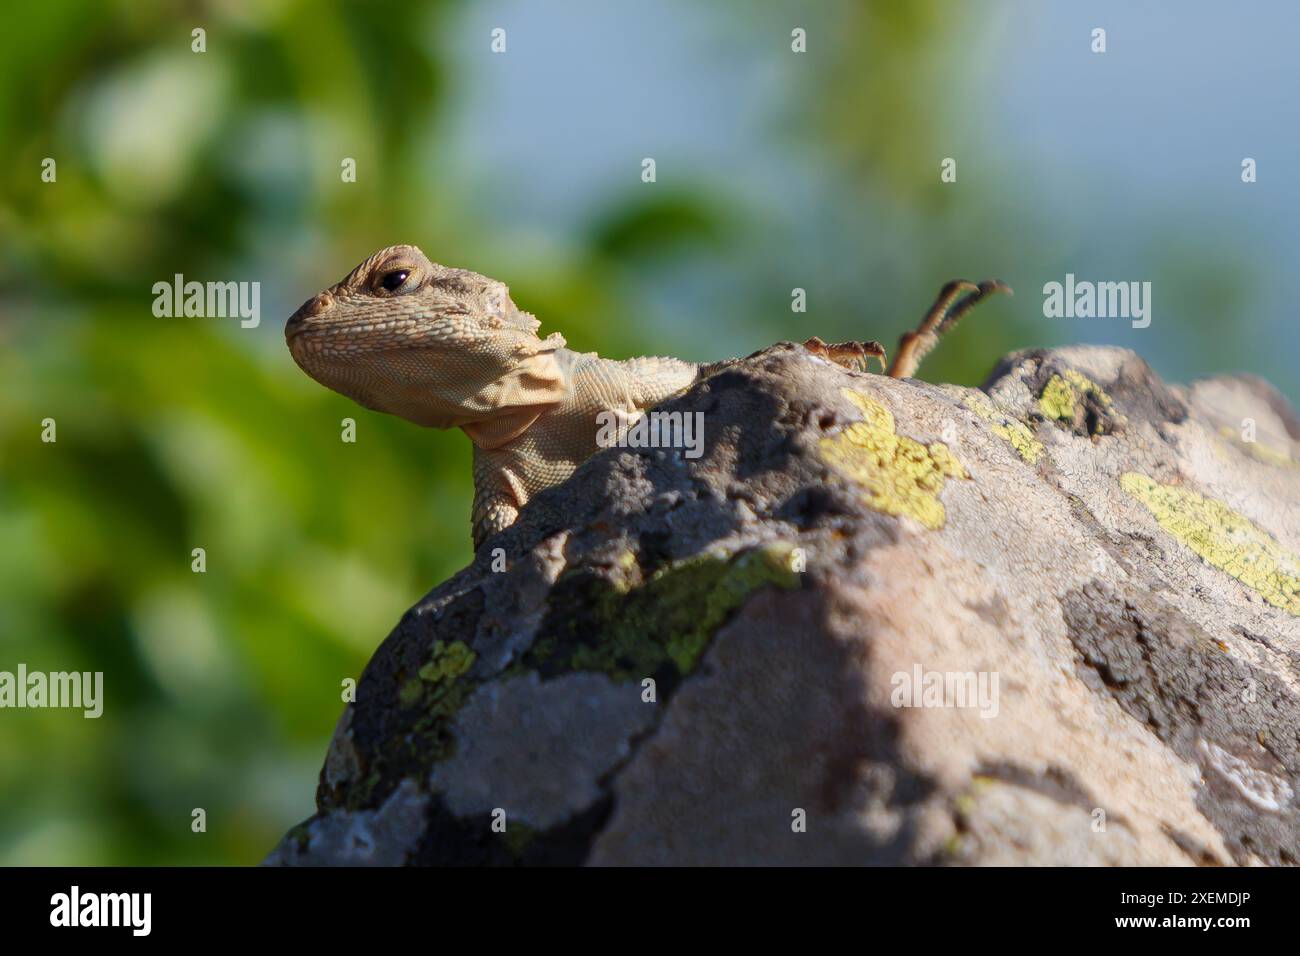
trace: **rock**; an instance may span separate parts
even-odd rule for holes
[[[1165,385],[1136,354],[1106,347],[1021,352],[1003,360],[982,391],[851,372],[783,344],[716,375],[663,409],[705,414],[705,455],[695,460],[669,449],[602,451],[565,484],[540,496],[464,570],[413,607],[374,655],[337,730],[320,779],[317,814],[286,836],[268,864],[1287,864],[1300,860],[1300,423],[1282,396],[1260,380],[1229,376],[1182,387]]]

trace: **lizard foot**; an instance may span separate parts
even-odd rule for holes
[[[477,551],[486,540],[514,523],[519,513],[517,506],[503,494],[490,494],[476,500],[473,507],[471,523],[473,548]]]
[[[882,345],[875,341],[828,344],[815,335],[804,343],[804,348],[816,355],[853,370],[860,371],[868,371],[869,360],[874,357],[879,361],[883,372],[886,364],[886,354]]]
[[[944,285],[935,301],[915,331],[904,333],[900,339],[898,351],[887,373],[892,377],[901,378],[914,376],[922,360],[937,344],[942,335],[952,328],[972,308],[986,297],[998,293],[1013,294],[1012,289],[1001,280],[985,280],[977,284],[964,280],[953,280]]]

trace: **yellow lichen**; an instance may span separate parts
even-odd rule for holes
[[[1113,409],[1113,402],[1110,396],[1098,385],[1074,369],[1066,369],[1060,374],[1053,374],[1039,396],[1039,407],[1047,418],[1062,421],[1074,421],[1077,404],[1082,396],[1091,396],[1106,410]]]
[[[1039,405],[1044,415],[1051,419],[1064,420],[1072,420],[1077,399],[1076,393],[1060,375],[1053,375],[1044,388],[1039,399]]]
[[[1246,441],[1238,438],[1238,433],[1232,428],[1228,426],[1221,426],[1219,432],[1221,436],[1231,441],[1244,452],[1257,460],[1267,464],[1280,467],[1291,466],[1299,464],[1289,455],[1257,441]]]
[[[999,411],[987,397],[977,393],[965,397],[963,405],[991,424],[993,432],[1009,443],[1026,463],[1035,464],[1043,453],[1044,447],[1034,436],[1031,430],[1022,422]]]
[[[1300,557],[1285,548],[1251,521],[1220,502],[1188,489],[1162,484],[1140,473],[1128,472],[1121,476],[1121,486],[1148,509],[1162,527],[1208,563],[1226,572],[1257,593],[1269,604],[1300,616]]]
[[[968,478],[966,470],[942,443],[924,444],[896,434],[894,417],[882,403],[860,392],[842,388],[842,393],[862,411],[865,420],[850,425],[837,435],[823,438],[819,444],[822,457],[835,469],[864,487],[867,505],[877,511],[897,516],[909,515],[931,531],[943,527],[947,514],[938,496],[947,477]]]

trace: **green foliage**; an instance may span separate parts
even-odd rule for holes
[[[385,187],[416,162],[404,111],[435,117],[439,87],[435,62],[410,33],[390,29],[406,5],[242,8],[249,19],[204,17],[209,53],[189,51],[194,17],[179,5],[147,11],[135,3],[5,5],[0,24],[0,136],[17,154],[4,170],[0,424],[0,669],[104,671],[104,714],[97,721],[63,709],[0,712],[0,863],[256,863],[292,821],[307,815],[324,744],[342,707],[342,680],[357,675],[377,643],[416,597],[468,560],[469,451],[463,439],[372,415],[302,378],[283,348],[279,326],[298,301],[419,218],[419,210]],[[262,280],[262,326],[243,330],[234,319],[154,318],[151,287],[178,272],[199,279]],[[335,152],[380,169],[341,189]],[[57,159],[57,184],[40,181],[40,162]],[[343,418],[358,420],[356,443],[341,441]],[[207,810],[207,832],[191,832],[192,809]],[[55,420],[57,442],[40,440],[46,418]],[[194,548],[204,549],[206,570],[192,571]]]

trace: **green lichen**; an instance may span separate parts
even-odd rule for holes
[[[445,710],[451,699],[464,696],[456,693],[457,678],[468,672],[477,657],[464,641],[445,642],[440,640],[434,642],[431,652],[431,659],[418,670],[417,677],[406,680],[398,690],[399,705],[407,708],[423,705],[426,710]]]
[[[453,638],[458,633],[472,632],[482,605],[481,592],[471,591],[457,599],[459,612],[434,622],[435,633],[444,635],[431,643],[427,659],[411,670],[407,665],[390,672],[392,684],[378,689],[374,693],[392,695],[378,702],[387,717],[382,727],[369,726],[366,731],[353,733],[360,769],[355,777],[333,788],[322,788],[322,808],[341,806],[354,810],[373,808],[381,803],[401,779],[422,779],[430,766],[455,754],[456,740],[452,730],[453,718],[484,681],[470,674],[478,656],[465,641]]]
[[[963,405],[992,425],[992,431],[1007,441],[1024,461],[1029,464],[1036,464],[1044,452],[1044,446],[1034,436],[1032,431],[1022,422],[1002,412],[984,395],[977,393],[965,396]]]
[[[636,552],[629,548],[620,553],[615,560],[615,565],[621,573],[610,578],[612,584],[619,593],[627,593],[632,587],[634,582],[640,574],[639,563]]]
[[[471,694],[479,685],[479,681],[462,679],[472,666],[477,656],[463,641],[444,642],[439,640],[434,642],[431,652],[431,660],[418,671],[421,688],[421,706],[425,713],[415,727],[417,732],[425,735],[424,744],[433,744],[440,757],[450,755],[451,739],[446,730],[447,721],[457,713]]]
[[[1078,397],[1073,388],[1059,375],[1053,375],[1044,388],[1039,398],[1039,406],[1044,415],[1050,419],[1069,421],[1073,419]]]
[[[1208,563],[1232,576],[1257,593],[1269,604],[1300,617],[1300,558],[1277,542],[1273,537],[1246,518],[1217,500],[1207,498],[1189,489],[1160,483],[1140,473],[1131,472],[1121,475],[1121,486],[1148,509],[1162,527]]]
[[[606,578],[584,569],[565,573],[552,589],[549,614],[523,664],[547,675],[580,671],[601,672],[620,682],[655,676],[678,678],[691,672],[717,629],[750,593],[766,585],[787,588],[798,587],[799,575],[791,569],[791,548],[785,544],[750,551],[729,559],[713,555],[701,555],[662,567],[641,584],[624,591]]]
[[[423,697],[425,688],[419,679],[413,678],[404,682],[398,690],[398,699],[401,706],[407,708],[415,706]]]
[[[398,689],[398,701],[402,708],[420,710],[409,732],[394,741],[403,761],[416,764],[439,761],[451,756],[455,750],[455,740],[450,731],[450,721],[482,682],[465,678],[478,656],[465,642],[435,640],[432,646],[429,661],[419,668],[417,676],[404,681]]]
[[[476,658],[476,654],[461,640],[451,642],[435,641],[432,650],[431,661],[423,666],[418,673],[421,680],[436,684],[446,681],[453,680],[468,671]]]
[[[864,420],[850,425],[837,434],[820,440],[819,449],[824,460],[836,470],[863,487],[866,506],[886,514],[911,517],[930,530],[937,530],[946,523],[946,512],[938,496],[948,477],[969,478],[965,468],[942,443],[924,444],[896,434],[894,417],[883,404],[861,392],[842,388],[842,393],[864,413]]]
[[[1122,421],[1122,417],[1116,413],[1113,401],[1106,391],[1097,384],[1074,369],[1065,369],[1061,373],[1052,375],[1039,395],[1039,409],[1047,419],[1072,424],[1090,419],[1085,413],[1085,404],[1091,404],[1096,412],[1091,418],[1089,431],[1094,434],[1101,434],[1107,430],[1106,426],[1109,421]]]

